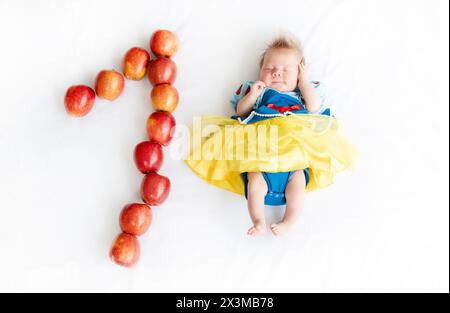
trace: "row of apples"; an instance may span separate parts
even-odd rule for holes
[[[152,206],[159,206],[167,199],[170,189],[170,179],[158,173],[164,161],[163,147],[169,145],[175,131],[176,123],[172,113],[177,108],[179,101],[179,94],[173,84],[177,76],[177,67],[172,58],[178,50],[179,40],[175,33],[168,30],[158,30],[150,37],[150,49],[154,56],[154,59],[146,49],[139,47],[134,47],[128,50],[123,58],[122,73],[114,70],[101,70],[97,76],[95,83],[95,90],[85,85],[77,85],[69,87],[65,96],[65,107],[68,114],[75,117],[82,117],[88,114],[93,107],[97,97],[106,100],[113,101],[121,95],[125,87],[125,78],[131,80],[141,80],[147,75],[150,82],[153,87],[150,93],[150,102],[155,111],[148,117],[146,127],[148,136],[148,140],[139,143],[134,149],[134,161],[138,170],[144,175],[141,185],[140,192],[143,203],[131,203],[124,206],[120,215],[119,221],[122,232],[114,240],[110,253],[111,259],[118,265],[130,267],[136,264],[140,256],[140,245],[137,237],[146,233],[152,222]]]

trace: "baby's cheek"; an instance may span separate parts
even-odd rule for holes
[[[264,82],[267,85],[269,85],[271,82],[270,76],[269,78],[268,75],[261,75],[260,78],[260,80]]]
[[[292,75],[292,77],[291,75],[287,81],[290,86],[294,85],[295,87],[298,83],[298,77],[296,75]]]
[[[264,82],[266,82],[266,75],[262,72],[260,72],[259,79],[260,80]]]

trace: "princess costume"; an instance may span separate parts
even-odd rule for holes
[[[299,169],[304,171],[306,182],[306,191],[311,191],[317,188],[329,186],[333,181],[334,174],[346,169],[352,165],[355,151],[351,144],[340,134],[337,121],[331,114],[322,85],[318,82],[311,82],[321,96],[321,106],[315,114],[309,113],[304,104],[303,96],[298,88],[292,92],[281,92],[267,87],[258,98],[251,113],[244,119],[235,115],[230,118],[218,116],[202,116],[198,127],[190,129],[190,147],[188,156],[185,161],[195,174],[212,185],[247,197],[248,172],[261,172],[267,184],[268,190],[264,201],[266,205],[282,205],[286,203],[285,191],[292,174]],[[231,104],[235,113],[238,102],[249,92],[253,82],[243,83],[232,97]]]

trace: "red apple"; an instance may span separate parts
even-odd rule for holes
[[[65,107],[68,114],[75,117],[80,117],[84,116],[89,113],[92,108],[94,104],[95,98],[95,94],[92,88],[82,85],[78,85],[72,86],[67,90],[65,97]]]
[[[151,92],[151,100],[153,107],[156,111],[160,111],[173,112],[176,108],[178,104],[179,100],[179,95],[177,89],[172,86],[168,84],[162,84],[154,87]]]
[[[126,54],[123,61],[123,73],[126,78],[132,80],[141,80],[145,76],[148,64],[150,57],[149,53],[144,49],[139,47],[134,47],[129,49]]]
[[[102,70],[98,75],[96,79],[95,86],[95,90],[98,97],[108,100],[112,101],[119,97],[122,92],[124,88],[125,82],[124,77],[118,72],[114,70]]]
[[[168,30],[158,30],[152,35],[150,42],[150,47],[152,52],[157,56],[171,57],[178,51],[179,41],[177,35],[172,32]]]
[[[150,140],[152,140],[164,146],[168,145],[172,139],[176,128],[176,122],[174,118],[171,113],[167,112],[153,112],[149,117],[147,121],[147,132]]]
[[[171,59],[163,57],[159,57],[159,58],[151,60],[149,63],[148,72],[148,76],[150,83],[154,86],[161,84],[173,84],[176,78],[177,74],[177,68],[175,63]]]
[[[110,256],[113,261],[119,265],[127,267],[132,267],[139,260],[140,254],[140,247],[138,239],[135,236],[128,234],[123,233],[118,236],[114,242],[110,252]]]
[[[145,174],[152,172],[157,172],[161,168],[163,161],[163,152],[162,147],[159,143],[152,141],[145,141],[140,143],[135,147],[134,154],[134,160],[137,167],[141,172]]]
[[[164,202],[168,195],[170,190],[170,181],[167,177],[160,175],[156,173],[148,173],[143,179],[141,186],[141,195],[144,202],[150,205],[159,205]]]
[[[122,211],[120,217],[120,225],[123,232],[131,235],[138,236],[143,235],[147,231],[151,224],[152,220],[152,212],[150,206],[145,204],[133,203],[125,206]]]

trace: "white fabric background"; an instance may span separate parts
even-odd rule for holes
[[[16,1],[0,0],[0,26],[2,73],[0,80],[0,291],[211,291],[323,292],[416,291],[448,291],[449,268],[448,215],[448,1],[364,1],[358,0],[280,1]],[[257,238],[248,238],[245,234],[250,224],[244,199],[208,185],[196,177],[182,161],[170,159],[168,148],[161,173],[171,178],[172,190],[167,202],[154,209],[154,224],[141,240],[142,255],[138,266],[130,270],[117,267],[108,258],[109,247],[119,231],[118,217],[123,205],[139,200],[140,175],[131,160],[134,146],[146,138],[145,122],[150,112],[148,80],[127,83],[123,94],[116,102],[97,101],[91,113],[83,119],[70,118],[64,111],[63,99],[66,89],[73,84],[93,84],[98,70],[114,68],[120,70],[121,59],[128,48],[138,45],[147,48],[150,35],[158,28],[172,29],[180,36],[181,48],[175,58],[179,71],[175,85],[181,93],[181,102],[174,114],[179,125],[191,124],[193,116],[205,114],[230,115],[229,97],[242,81],[256,78],[259,55],[267,42],[281,30],[290,30],[304,41],[311,78],[325,82],[334,111],[361,152],[357,166],[353,172],[340,175],[332,187],[308,195],[304,214],[289,235],[277,239],[270,234]],[[266,208],[269,222],[281,217],[282,208]]]

